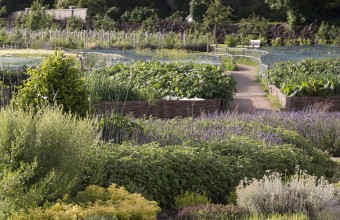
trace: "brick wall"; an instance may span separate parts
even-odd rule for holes
[[[48,14],[52,16],[56,19],[59,20],[63,20],[67,18],[72,17],[72,9],[52,9],[50,10],[45,10],[46,14]],[[87,8],[77,8],[73,9],[73,16],[79,17],[80,18],[85,21],[87,14]],[[14,11],[16,12],[12,12],[8,17],[8,20],[12,21],[13,20],[14,20],[22,14],[28,13],[25,11]]]

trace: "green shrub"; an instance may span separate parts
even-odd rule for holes
[[[305,213],[312,219],[316,218],[319,212],[327,208],[331,208],[335,209],[337,201],[334,186],[330,184],[325,180],[323,178],[317,179],[317,177],[308,175],[306,172],[298,171],[286,182],[282,179],[282,175],[278,173],[267,174],[260,180],[242,181],[237,188],[238,201],[238,205],[248,208],[252,213],[263,214],[265,215],[277,213],[281,214],[296,213]]]
[[[122,187],[118,188],[113,184],[106,189],[96,186],[90,186],[85,189],[85,191],[79,192],[77,196],[71,201],[73,203],[68,203],[60,201],[48,207],[29,209],[26,211],[23,210],[13,215],[11,219],[19,220],[31,219],[29,220],[51,219],[55,220],[60,219],[66,220],[79,219],[115,219],[119,220],[142,219],[148,220],[155,219],[159,208],[155,202],[146,200],[140,194],[131,194]]]
[[[233,58],[226,57],[225,56],[222,60],[223,65],[226,70],[233,71],[237,70],[237,65],[234,60]]]
[[[106,164],[104,170],[104,186],[115,181],[120,185],[124,185],[131,192],[135,191],[141,193],[147,198],[157,201],[161,207],[175,207],[175,197],[186,190],[203,194],[205,191],[208,198],[214,201],[225,201],[225,196],[229,193],[231,186],[236,186],[240,178],[236,176],[241,173],[240,168],[233,165],[238,160],[234,157],[222,157],[204,149],[199,149],[191,147],[178,146],[160,147],[154,144],[136,146],[124,145],[107,146],[109,149],[105,152]]]
[[[45,10],[43,10],[42,0],[36,0],[32,3],[30,13],[29,11],[28,15],[24,15],[25,25],[28,28],[32,30],[37,30],[51,27],[53,23],[53,17],[47,14],[46,14]]]
[[[180,210],[188,206],[190,206],[202,204],[209,204],[210,202],[206,195],[204,193],[203,195],[198,193],[192,193],[188,191],[187,191],[183,194],[175,197],[175,208],[178,210]]]
[[[53,39],[51,40],[50,45],[51,43],[51,48],[64,48],[73,49],[77,49],[81,48],[81,42],[78,41],[78,40],[71,37],[69,37],[66,39],[59,38]]]
[[[234,34],[229,34],[231,35],[226,35],[225,37],[225,41],[224,43],[229,47],[235,47],[239,44],[239,40],[238,35]]]
[[[93,26],[95,30],[97,30],[112,31],[114,29],[115,25],[115,21],[108,16],[106,15],[102,16],[98,14],[96,14],[93,18]]]
[[[35,109],[43,107],[47,104],[55,104],[62,105],[65,112],[71,111],[78,114],[84,116],[88,110],[88,95],[86,90],[84,81],[81,75],[81,70],[75,66],[76,62],[75,58],[66,56],[63,52],[56,50],[53,55],[48,57],[43,60],[41,66],[37,66],[36,68],[28,68],[27,73],[30,77],[24,83],[24,85],[19,87],[18,93],[15,98],[14,103],[17,107],[27,110],[31,107]]]
[[[225,219],[232,220],[247,219],[249,216],[249,211],[243,207],[231,205],[209,204],[203,205],[205,204],[200,204],[202,205],[190,206],[185,208],[178,213],[177,218],[180,219],[184,220],[189,219],[193,220],[206,219],[210,220],[217,219]]]
[[[284,39],[284,45],[287,46],[292,46],[296,45],[296,43],[295,39],[287,38],[288,39]]]
[[[332,45],[339,46],[339,39],[340,31],[340,27],[336,26],[331,26],[330,24],[323,22],[322,22],[316,35],[317,43],[321,45]]]
[[[258,39],[266,36],[266,34],[268,27],[268,22],[265,18],[257,16],[254,14],[245,19],[242,19],[240,23],[239,24],[239,29],[238,33],[241,37],[245,39],[246,38],[253,39]],[[249,39],[246,43],[247,44],[249,43]]]
[[[109,116],[105,116],[100,119],[100,123],[101,139],[107,141],[112,141],[115,143],[121,143],[124,141],[128,141],[137,138],[132,138],[133,135],[140,135],[140,133],[144,131],[140,124],[134,122],[127,117],[125,117],[118,113],[114,113]]]
[[[66,29],[72,31],[81,31],[83,28],[83,22],[81,18],[76,16],[72,16],[72,17],[67,18],[66,23]]]
[[[7,215],[20,208],[28,208],[44,202],[56,199],[66,193],[70,193],[77,185],[82,177],[83,171],[91,157],[91,153],[94,148],[94,144],[97,138],[97,126],[90,119],[80,119],[70,114],[63,114],[61,110],[49,108],[39,111],[35,114],[21,110],[13,110],[8,108],[0,111],[0,185],[1,189],[7,189],[0,192],[0,218],[3,219]]]
[[[172,49],[175,48],[176,40],[176,33],[169,33],[171,34],[167,34],[164,39],[164,48],[168,49]]]
[[[307,46],[311,45],[311,40],[307,38],[298,37],[297,40],[297,44],[302,46],[309,45]]]
[[[269,147],[261,142],[250,139],[239,137],[234,138],[216,143],[204,144],[198,141],[188,142],[179,146],[160,146],[156,144],[150,144],[133,146],[125,144],[121,145],[107,145],[103,161],[104,167],[101,182],[94,184],[102,184],[106,185],[112,182],[126,186],[129,191],[136,191],[143,194],[147,198],[157,201],[162,207],[174,207],[175,203],[175,197],[181,193],[187,191],[204,194],[214,203],[225,203],[229,194],[234,191],[239,181],[245,177],[252,178],[259,178],[264,175],[266,170],[271,170],[281,172],[285,172],[289,175],[294,173],[296,164],[319,175],[332,175],[334,171],[334,164],[330,159],[325,156],[321,156],[320,152],[309,153],[308,149],[303,150],[288,144],[281,145],[277,145]],[[176,139],[176,136],[170,136],[171,138]],[[105,150],[105,145],[100,148]]]
[[[277,38],[273,38],[271,41],[271,46],[275,47],[278,46],[282,46],[281,39],[280,37],[275,37]]]

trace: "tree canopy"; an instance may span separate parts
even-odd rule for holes
[[[339,24],[340,20],[339,16],[340,12],[340,0],[241,0],[220,0],[221,5],[232,8],[232,20],[237,21],[248,17],[253,14],[263,17],[270,21],[284,21],[288,20],[291,26],[306,25],[304,24],[327,22],[334,24]],[[125,0],[42,0],[42,5],[51,8],[68,8],[69,6],[84,7],[88,8],[89,14],[92,17],[99,13],[102,16],[106,15],[116,21],[120,20],[122,14],[126,12],[132,12],[136,7],[153,9],[159,18],[165,18],[179,12],[183,15],[191,14],[196,21],[202,23],[204,15],[214,0]],[[13,11],[22,10],[31,6],[34,0],[0,0],[0,8],[4,7],[5,12],[3,16],[7,15]]]
[[[308,24],[313,22],[320,23],[325,20],[330,20],[339,19],[340,9],[340,0],[298,0],[300,1],[294,0],[266,0],[266,1],[272,9],[276,9],[287,8],[287,18],[291,26],[295,26],[304,24]]]

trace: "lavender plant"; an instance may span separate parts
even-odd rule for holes
[[[333,185],[328,183],[322,176],[320,179],[314,176],[308,175],[305,171],[297,170],[295,174],[288,181],[284,181],[280,173],[273,173],[264,175],[263,179],[257,180],[255,179],[250,181],[245,180],[240,183],[236,190],[238,197],[237,201],[239,205],[248,208],[253,213],[266,215],[276,213],[284,214],[291,213],[298,213],[302,212],[307,214],[312,219],[316,219],[318,213],[327,208],[337,208],[336,190]]]
[[[306,148],[315,147],[327,152],[332,155],[336,156],[340,156],[340,112],[322,112],[310,111],[288,112],[272,112],[261,111],[250,114],[240,114],[229,112],[218,114],[203,115],[199,118],[193,119],[193,118],[165,120],[160,120],[151,118],[139,121],[145,125],[145,132],[134,141],[137,143],[147,143],[156,141],[164,145],[180,144],[186,142],[215,142],[228,140],[233,136],[246,136],[258,141],[264,142],[269,146],[286,143],[294,145],[299,148],[308,147]]]

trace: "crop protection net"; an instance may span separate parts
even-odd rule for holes
[[[305,59],[316,59],[331,58],[333,59],[340,58],[340,47],[333,46],[329,47],[325,46],[292,46],[288,47],[264,47],[260,49],[269,53],[261,56],[261,60],[262,64],[272,65],[278,62],[290,61],[295,62]]]

